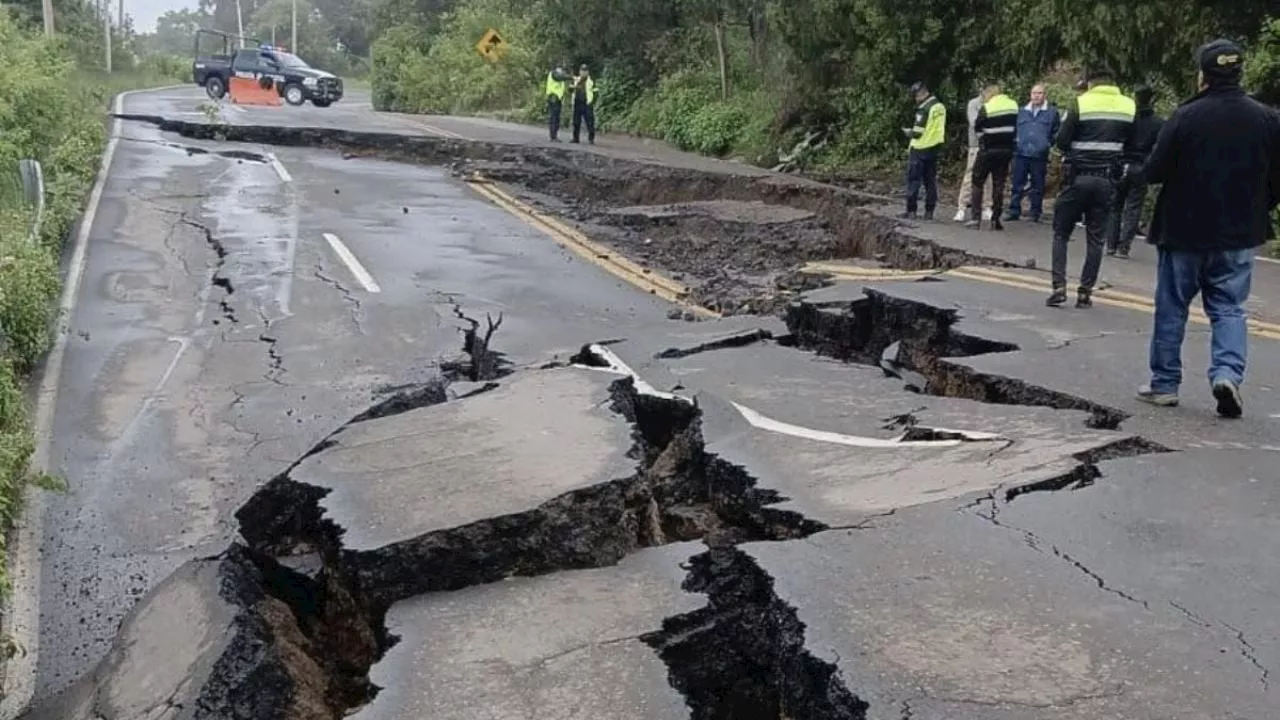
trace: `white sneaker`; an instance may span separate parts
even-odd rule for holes
[[[982,213],[982,220],[986,221],[990,221],[993,217],[993,213],[991,209],[985,209]]]
[[[967,213],[962,209],[957,212],[953,218],[955,222],[963,222],[965,221]]]

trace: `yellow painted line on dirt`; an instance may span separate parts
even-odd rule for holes
[[[812,261],[801,267],[802,271],[820,273],[828,273],[854,279],[867,279],[906,280],[919,278],[942,274],[944,270],[923,270],[911,271],[888,268],[876,268],[821,261]]]
[[[704,317],[721,317],[719,313],[686,300],[689,291],[687,287],[637,264],[613,250],[588,239],[575,229],[530,207],[477,175],[467,181],[471,188],[504,210],[547,234],[559,245],[574,252],[584,259],[638,288]]]

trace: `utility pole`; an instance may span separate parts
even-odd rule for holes
[[[109,0],[103,0],[102,5],[103,24],[104,30],[105,60],[105,69],[108,74],[112,72],[112,46],[111,17]]]
[[[298,53],[297,26],[297,0],[292,0],[292,17],[291,40],[290,51],[296,55]]]
[[[42,10],[44,26],[44,30],[47,37],[53,37],[54,33],[54,13],[52,0],[42,0]]]
[[[121,30],[122,34],[125,26],[124,0],[118,0],[118,26]]]
[[[245,48],[245,43],[243,23],[241,4],[241,0],[236,0],[237,23],[240,46],[241,50]]]

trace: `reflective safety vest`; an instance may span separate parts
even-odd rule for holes
[[[946,120],[946,108],[935,97],[931,96],[918,106],[915,115],[915,119],[911,132],[910,148],[916,150],[925,150],[937,148],[943,144]]]
[[[987,150],[1013,150],[1015,141],[1019,108],[1016,102],[1006,94],[1001,93],[994,96],[984,104],[975,125],[975,130],[979,137],[979,148]]]
[[[1105,168],[1113,166],[1120,162],[1125,145],[1132,133],[1136,114],[1136,104],[1133,99],[1122,94],[1117,86],[1099,85],[1078,96],[1073,133],[1063,141],[1070,142],[1067,146],[1073,166],[1080,168]]]
[[[546,84],[546,95],[553,96],[563,101],[567,90],[567,81],[556,80],[553,72],[548,74]]]
[[[585,95],[587,104],[593,106],[596,97],[595,84],[593,79],[589,75],[580,86],[584,88]]]

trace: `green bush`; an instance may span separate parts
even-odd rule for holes
[[[426,40],[415,26],[406,25],[390,30],[374,44],[372,82],[375,107],[407,112],[468,113],[526,107],[541,94],[541,83],[545,74],[536,58],[538,47],[530,21],[504,0],[476,0],[461,5],[443,19],[440,32]],[[489,28],[499,28],[507,49],[501,59],[492,62],[480,56],[475,46]]]
[[[61,36],[49,40],[37,31],[20,28],[7,13],[0,13],[0,176],[7,191],[0,193],[0,364],[0,553],[5,533],[19,512],[23,491],[32,478],[30,461],[35,445],[28,422],[23,383],[51,344],[56,298],[59,292],[58,262],[64,241],[76,220],[96,174],[105,137],[103,112],[110,98],[119,90],[184,81],[189,68],[169,57],[144,58],[132,72],[104,75],[81,71],[74,62],[73,41]],[[39,238],[28,239],[30,211],[21,204],[18,161],[26,157],[40,161],[46,185],[45,212]],[[0,563],[0,593],[8,589],[7,575]]]

